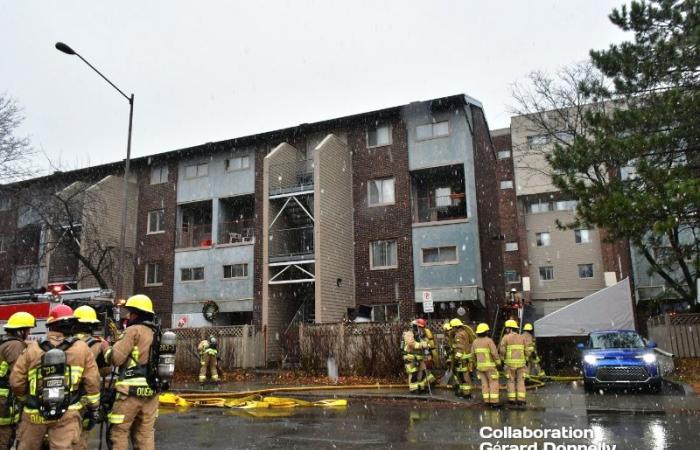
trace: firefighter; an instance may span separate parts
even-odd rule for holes
[[[476,372],[481,384],[482,394],[484,402],[492,406],[497,406],[499,403],[499,375],[497,367],[501,365],[501,361],[498,351],[494,342],[487,334],[489,330],[489,326],[485,323],[479,323],[476,329],[476,338],[472,343],[472,354],[474,355]]]
[[[515,320],[510,319],[505,322],[505,334],[502,338],[499,347],[500,356],[504,360],[507,384],[508,402],[512,404],[525,404],[526,393],[525,382],[526,362],[529,356],[526,346],[526,342],[524,337],[518,333],[519,327]]]
[[[10,385],[15,395],[26,399],[18,434],[18,450],[35,450],[40,448],[46,434],[51,450],[64,450],[73,449],[78,443],[80,436],[82,403],[80,395],[84,393],[85,405],[90,429],[101,421],[99,405],[100,399],[100,379],[98,369],[92,353],[85,342],[71,336],[72,330],[76,322],[72,309],[66,305],[61,304],[54,307],[49,314],[46,324],[48,330],[46,338],[41,342],[31,342],[17,360],[10,375]]]
[[[157,389],[148,378],[150,374],[149,363],[154,363],[151,348],[158,330],[151,299],[145,295],[138,294],[129,298],[124,305],[128,312],[127,326],[121,337],[106,353],[106,359],[113,367],[117,367],[119,375],[115,384],[116,398],[108,418],[110,426],[109,436],[113,450],[126,450],[129,446],[129,439],[133,439],[133,447],[142,450],[153,450],[155,446],[154,431],[158,407]]]
[[[212,335],[206,340],[201,341],[198,346],[198,350],[200,357],[200,363],[199,382],[202,383],[206,382],[208,371],[211,375],[212,381],[217,383],[219,382],[218,361],[218,354],[217,341],[216,337]]]
[[[436,383],[436,379],[431,370],[435,361],[437,361],[437,351],[435,342],[432,331],[427,325],[426,319],[419,318],[415,320],[418,325],[419,338],[423,341],[426,341],[428,346],[424,351],[425,373],[426,383],[431,385]],[[429,389],[429,386],[425,387]]]
[[[425,361],[424,363],[425,352],[428,351],[428,342],[421,338],[420,328],[417,319],[411,322],[410,329],[404,332],[402,338],[402,350],[405,369],[408,376],[409,391],[413,393],[419,393],[424,392],[427,388],[427,379]]]
[[[535,339],[532,333],[533,331],[533,325],[530,323],[526,323],[523,327],[522,335],[525,340],[526,349],[530,355],[528,359],[528,367],[526,373],[526,378],[533,374],[537,376],[544,376],[545,374],[540,365],[540,358],[537,352]]]
[[[455,363],[455,376],[457,380],[457,384],[455,387],[455,392],[458,397],[471,398],[471,375],[470,375],[472,360],[472,339],[466,325],[459,318],[455,318],[450,321],[451,330],[455,330],[453,334],[453,356]]]
[[[32,328],[36,327],[36,320],[32,315],[26,312],[17,312],[11,315],[4,327],[6,334],[0,340],[0,450],[10,449],[15,439],[17,425],[19,421],[21,412],[10,389],[9,380],[10,373],[15,362],[26,347],[26,341]]]
[[[457,383],[454,375],[455,365],[453,350],[454,332],[448,319],[443,323],[442,328],[445,334],[445,342],[443,345],[443,349],[445,357],[445,366],[446,368],[445,375],[442,380],[442,383],[448,385],[456,385]]]

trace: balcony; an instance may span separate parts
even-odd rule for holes
[[[270,240],[269,253],[270,262],[276,262],[306,259],[314,255],[314,226],[304,226],[304,227],[281,229],[271,230],[269,233]]]
[[[467,217],[465,193],[454,193],[448,195],[425,197],[416,199],[416,203],[414,222],[419,223],[452,220],[464,219]]]
[[[212,224],[194,225],[184,224],[179,228],[177,229],[176,236],[176,248],[212,247],[213,242],[212,241]]]
[[[243,219],[232,221],[219,223],[218,236],[217,244],[237,244],[254,243],[254,236],[255,224],[254,219]]]
[[[412,196],[413,200],[412,211],[414,223],[423,223],[467,219],[467,214],[464,171],[463,165],[451,165],[415,171],[411,173],[412,183]]]
[[[269,196],[288,194],[301,191],[313,190],[314,180],[313,174],[314,170],[314,164],[312,159],[308,159],[287,163],[271,164],[269,167]]]

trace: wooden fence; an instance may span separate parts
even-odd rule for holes
[[[178,372],[193,373],[199,370],[200,365],[197,347],[200,342],[210,336],[216,336],[218,343],[218,347],[222,370],[229,371],[238,368],[252,368],[265,366],[265,351],[263,334],[252,325],[243,325],[241,326],[207,327],[203,328],[184,328],[172,329],[177,335],[176,369]]]
[[[649,338],[657,343],[658,347],[663,350],[673,353],[675,357],[700,357],[700,314],[666,314],[649,318],[647,322],[648,332]]]

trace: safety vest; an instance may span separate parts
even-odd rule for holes
[[[525,345],[521,344],[506,344],[506,349],[505,364],[512,368],[518,368],[525,367],[526,363],[525,356]]]
[[[496,367],[496,364],[493,360],[491,356],[491,351],[487,346],[482,348],[475,348],[473,352],[477,355],[476,360],[476,367],[478,371],[487,371]],[[483,359],[479,358],[478,354],[479,355],[483,355]]]
[[[10,364],[4,359],[0,364],[0,400],[5,402],[4,413],[0,418],[0,425],[10,425],[19,423],[21,414],[14,401],[15,400],[9,385]],[[9,335],[5,335],[0,340],[0,347],[6,343],[12,341],[18,341],[23,342],[23,340],[15,336]]]

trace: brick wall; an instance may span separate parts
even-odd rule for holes
[[[355,239],[355,260],[356,304],[400,303],[400,312],[402,319],[413,317],[415,309],[411,233],[410,178],[408,164],[407,133],[406,126],[400,118],[393,116],[385,119],[392,127],[392,145],[368,149],[366,143],[366,130],[363,122],[356,123],[348,132],[348,143],[353,155],[353,192]],[[377,240],[396,240],[398,269],[370,270],[370,242]],[[367,199],[368,191],[367,185],[370,180],[383,177],[395,177],[395,205],[383,207],[368,207]],[[369,118],[368,122],[374,126],[374,120]]]

